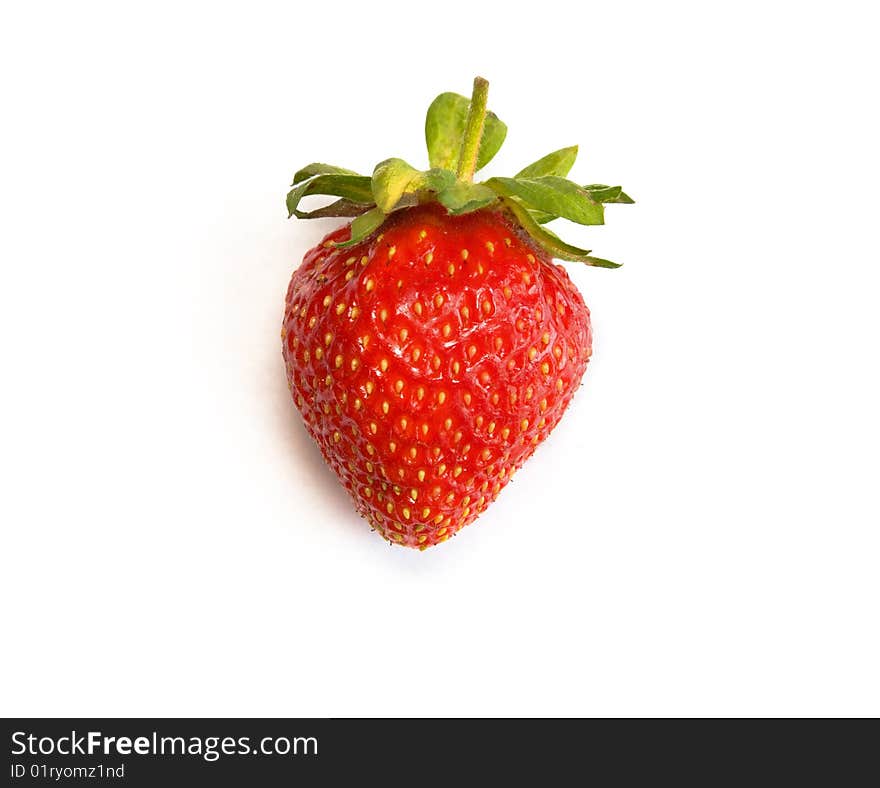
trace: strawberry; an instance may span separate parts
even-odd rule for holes
[[[580,383],[591,354],[590,315],[582,297],[554,256],[602,267],[618,267],[562,241],[542,225],[560,216],[583,224],[602,224],[604,202],[633,202],[619,187],[579,186],[565,178],[578,150],[568,147],[542,158],[512,178],[493,178],[475,185],[471,177],[500,149],[507,127],[486,109],[487,83],[478,77],[471,101],[452,93],[441,94],[429,107],[426,130],[431,169],[421,172],[399,159],[384,160],[369,177],[325,164],[312,164],[296,173],[287,204],[292,216],[355,216],[309,252],[291,278],[286,299],[282,336],[288,383],[308,431],[368,522],[390,542],[423,549],[444,541],[479,516],[558,423]],[[307,213],[299,209],[301,199],[314,193],[339,197],[330,205]]]

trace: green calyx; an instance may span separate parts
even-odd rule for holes
[[[564,148],[542,157],[510,178],[496,177],[474,184],[473,175],[487,164],[503,145],[508,127],[485,107],[489,84],[478,76],[471,99],[452,93],[442,93],[431,103],[426,116],[425,131],[430,169],[422,171],[395,157],[378,163],[371,177],[328,164],[313,163],[296,172],[287,200],[289,215],[299,218],[353,217],[350,240],[338,245],[342,247],[355,245],[378,229],[392,211],[430,201],[440,202],[450,214],[463,214],[490,207],[505,207],[533,240],[555,258],[611,269],[620,265],[591,255],[589,251],[567,244],[544,225],[560,217],[582,225],[604,225],[604,205],[611,203],[634,203],[620,186],[580,185],[566,178],[575,161],[578,146]],[[299,205],[309,195],[327,195],[340,198],[317,210],[301,211]]]

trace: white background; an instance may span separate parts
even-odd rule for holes
[[[0,330],[2,341],[2,521],[0,713],[35,715],[864,715],[880,713],[878,614],[878,311],[878,56],[868,3],[538,3],[286,3],[20,4],[3,12],[0,40],[3,81]],[[392,548],[368,530],[306,436],[286,389],[278,335],[286,283],[304,252],[335,224],[286,221],[284,198],[293,170],[310,161],[330,161],[365,172],[392,154],[424,167],[422,119],[429,101],[444,89],[467,93],[477,72],[492,81],[490,105],[509,125],[508,141],[486,174],[511,174],[550,150],[580,142],[577,181],[622,183],[638,205],[609,207],[606,228],[568,228],[568,237],[626,265],[617,272],[568,266],[593,312],[597,344],[585,383],[561,426],[480,521],[443,547],[423,553]]]

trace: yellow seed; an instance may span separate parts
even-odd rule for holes
[[[446,398],[446,393],[442,391],[438,393],[437,397],[438,403],[442,405],[445,402]]]
[[[367,450],[368,454],[372,456],[375,452],[375,448],[370,444],[367,444]]]
[[[388,367],[388,360],[384,358],[380,360],[380,370],[383,372],[387,371]]]
[[[374,467],[372,463],[368,461],[365,463],[365,467],[368,473],[372,473],[374,469]]]
[[[462,249],[461,252],[461,258],[466,261],[468,259],[469,253],[467,249]]]
[[[462,437],[462,432],[457,430],[454,434],[453,438],[453,442],[456,443],[460,442],[460,441]]]
[[[387,415],[389,411],[389,403],[386,401],[384,401],[381,406],[382,412]]]
[[[308,326],[310,329],[313,328],[317,321],[317,316],[313,316],[309,319]]]
[[[421,430],[423,437],[426,437],[429,431],[429,428],[427,423],[423,423],[421,427]]]
[[[482,450],[481,454],[481,458],[485,461],[486,461],[490,458],[491,454],[490,449],[486,448]]]
[[[350,257],[345,261],[344,266],[349,266],[353,265],[356,261],[356,257]]]
[[[535,263],[535,258],[532,254],[528,253],[526,257],[529,262],[531,263]]]
[[[365,385],[365,389],[368,397],[373,391],[375,387],[375,385],[372,380],[368,380]]]
[[[414,446],[409,449],[409,454],[410,458],[414,460],[417,456],[417,450]]]
[[[461,307],[460,312],[462,316],[465,320],[469,320],[469,308],[465,305]]]
[[[492,310],[492,303],[488,300],[484,300],[481,306],[482,310],[485,314],[489,314]]]
[[[546,411],[548,405],[547,402],[546,398],[543,398],[539,403],[541,411]]]
[[[434,298],[434,304],[436,308],[440,308],[444,302],[444,298],[442,294],[437,294]]]
[[[359,361],[357,358],[353,358],[350,364],[351,369],[352,371],[356,371],[359,365]]]
[[[420,386],[420,387],[417,388],[416,393],[417,399],[421,400],[424,396],[425,392],[424,388]]]
[[[541,370],[544,375],[548,375],[550,371],[550,367],[548,362],[543,362],[541,366]]]
[[[409,508],[407,507],[403,507],[402,512],[404,519],[410,519],[411,512]]]
[[[334,360],[334,363],[336,368],[340,368],[343,364],[344,360],[342,355],[337,355]]]
[[[452,419],[450,418],[446,418],[444,422],[444,427],[447,431],[451,428],[452,424]]]
[[[561,378],[557,379],[556,386],[557,391],[560,392],[564,389],[564,384]]]
[[[501,433],[502,439],[506,440],[509,436],[510,430],[508,427],[503,427]]]
[[[453,476],[457,478],[462,472],[462,470],[463,470],[461,466],[456,466],[453,471]]]
[[[414,501],[416,501],[418,497],[418,490],[414,488],[413,487],[410,491],[410,498]]]
[[[465,404],[469,406],[471,403],[472,398],[470,393],[466,392],[465,392],[463,396],[463,401],[464,399]]]
[[[506,237],[503,239],[506,246],[510,247],[512,242],[510,241],[512,240],[508,237]]]
[[[341,441],[341,435],[338,431],[334,431],[333,436],[333,441],[337,443]]]
[[[441,464],[437,466],[437,475],[442,477],[445,473],[447,467],[445,463],[441,463]]]
[[[326,386],[330,386],[332,382],[332,378],[329,374],[325,377],[325,381],[324,381]]]
[[[365,487],[363,491],[365,496],[369,498],[372,497],[373,493],[372,489],[369,487]]]
[[[423,309],[422,304],[418,301],[416,301],[413,306],[413,308],[416,314],[420,316],[422,315]]]
[[[399,393],[403,390],[404,386],[404,382],[401,380],[397,380],[394,385],[394,388],[397,393]]]
[[[450,335],[452,330],[450,325],[447,322],[442,328],[442,335],[447,339]]]
[[[389,501],[386,506],[386,510],[389,514],[393,513],[394,510],[394,506],[393,502]]]
[[[333,334],[329,332],[325,334],[324,338],[324,342],[325,346],[329,346],[333,339]]]
[[[503,293],[505,298],[508,299],[512,296],[512,291],[510,287],[506,285],[503,289]]]
[[[432,366],[434,370],[438,370],[441,364],[441,362],[439,356],[434,356],[432,360]]]
[[[369,426],[370,430],[372,434],[376,434],[377,432],[377,425],[375,422],[371,422]]]
[[[454,275],[455,271],[455,267],[454,265],[450,263],[447,269],[449,276]]]
[[[408,419],[405,417],[401,417],[400,422],[400,426],[403,431],[405,431],[408,425]]]
[[[351,320],[355,320],[359,316],[360,312],[359,308],[354,304],[349,311],[349,315]]]
[[[420,482],[424,482],[426,475],[425,470],[421,469],[417,472],[417,476]]]
[[[323,300],[323,305],[324,307],[328,307],[331,302],[331,298],[328,294]]]
[[[549,332],[544,332],[542,335],[541,340],[544,345],[549,344],[550,339],[550,335]]]
[[[529,349],[528,353],[528,357],[530,361],[534,360],[537,355],[537,350],[533,347]]]
[[[426,238],[427,234],[425,230],[421,230],[419,234],[419,238],[422,240],[424,240]]]
[[[363,256],[360,261],[361,266],[365,266],[368,264],[369,260],[368,256]]]
[[[426,265],[430,265],[433,260],[433,254],[434,253],[430,252],[425,256],[425,261]]]
[[[494,245],[491,241],[487,241],[485,244],[486,249],[491,253],[495,252],[494,251]]]
[[[457,375],[458,374],[460,369],[460,365],[458,361],[454,361],[452,367],[453,373]]]
[[[388,311],[386,308],[382,308],[379,313],[380,320],[383,322],[387,321],[388,315]]]
[[[493,405],[497,405],[499,403],[500,397],[498,393],[494,392],[491,397],[491,401]]]
[[[322,348],[319,347],[315,349],[315,357],[316,359],[321,360],[323,356],[323,352]]]
[[[521,431],[523,431],[527,430],[529,425],[529,421],[527,419],[523,419],[520,425]]]
[[[388,257],[389,259],[393,258],[396,252],[396,247],[394,246],[390,246],[388,250]]]
[[[392,441],[390,442],[389,443],[389,451],[392,453],[396,452],[397,445],[396,442]]]
[[[307,313],[307,309],[304,305],[299,312],[301,318],[305,318],[305,317]]]
[[[416,347],[415,349],[414,347],[411,354],[413,361],[417,362],[421,356],[422,352],[420,348]]]
[[[347,306],[343,303],[338,303],[335,310],[337,315],[341,315],[345,310]]]
[[[490,435],[494,433],[495,428],[496,424],[493,420],[488,426],[487,431]]]
[[[375,286],[375,282],[372,278],[368,278],[366,282],[365,287],[367,292],[371,292],[373,290]]]
[[[430,513],[430,508],[426,507],[422,509],[422,517],[423,519],[427,519],[429,517]]]

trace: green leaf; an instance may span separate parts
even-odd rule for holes
[[[457,168],[469,103],[469,99],[458,94],[448,92],[439,95],[431,104],[427,113],[425,127],[425,134],[431,167],[453,171]],[[488,112],[485,119],[483,133],[477,159],[476,170],[481,169],[493,158],[503,144],[507,131],[507,126],[492,113]]]
[[[555,258],[576,262],[581,262],[595,267],[614,268],[621,267],[619,264],[600,258],[592,257],[589,250],[581,249],[563,241],[554,233],[535,222],[529,211],[516,201],[509,198],[503,198],[504,203],[524,229],[539,245]]]
[[[534,219],[540,224],[545,224],[559,218],[558,216],[540,211],[533,210],[529,210],[529,212]]]
[[[371,234],[383,224],[386,215],[379,207],[375,207],[353,220],[350,226],[351,232],[350,240],[336,244],[337,247],[342,248],[349,247],[356,244]]]
[[[292,186],[316,175],[325,174],[358,175],[356,172],[335,166],[322,163],[312,163],[301,169],[294,175]]]
[[[438,193],[449,187],[456,182],[455,174],[451,171],[435,168],[426,171],[420,172],[418,176],[410,185],[410,189],[414,191],[427,191]]]
[[[588,256],[581,261],[591,266],[596,267],[608,268],[612,269],[621,267],[623,265],[609,260],[592,256]]]
[[[447,209],[450,214],[464,214],[477,210],[490,204],[498,199],[498,195],[491,189],[484,185],[456,181],[438,194],[438,200]]]
[[[343,198],[321,208],[311,211],[298,213],[298,218],[303,218],[307,219],[333,217],[356,217],[366,212],[373,206],[360,203],[356,203]]]
[[[590,250],[581,249],[566,243],[553,233],[536,222],[528,210],[515,200],[510,198],[502,198],[505,205],[511,212],[526,232],[543,248],[554,257],[565,260],[580,262],[589,262],[590,258]]]
[[[554,175],[531,179],[492,178],[485,183],[502,196],[518,198],[529,208],[586,225],[600,225],[604,223],[604,213],[602,205],[591,200],[588,192],[576,184],[563,178]]]
[[[558,150],[545,156],[526,167],[513,177],[518,178],[534,178],[551,175],[565,177],[571,169],[576,159],[578,152],[577,145]]]
[[[299,203],[306,196],[316,194],[336,196],[369,206],[374,202],[371,186],[371,179],[365,176],[341,174],[321,174],[302,182],[288,193],[287,200],[287,206],[290,216],[295,215],[299,218],[309,218],[307,213],[298,210]]]
[[[398,158],[392,158],[379,163],[374,170],[372,178],[372,192],[377,206],[387,213],[391,212],[403,196],[409,189],[410,185],[421,173],[403,160]]]
[[[607,203],[619,203],[632,204],[635,202],[631,198],[622,191],[622,187],[618,186],[607,186],[599,184],[593,184],[582,187],[589,193],[591,198],[596,202]]]

